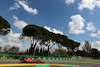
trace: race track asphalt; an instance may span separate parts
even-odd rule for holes
[[[60,64],[73,65],[77,65],[85,67],[100,67],[100,64],[93,63],[89,63],[77,62],[65,61],[43,61],[47,64]],[[14,59],[0,59],[0,64],[11,64],[15,63],[20,64],[20,60],[16,59],[18,60]]]

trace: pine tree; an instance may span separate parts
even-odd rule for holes
[[[40,50],[40,56],[42,56],[42,47]]]
[[[35,54],[38,56],[39,56],[39,48],[36,48]]]
[[[29,52],[28,47],[25,53],[27,56],[29,53]]]

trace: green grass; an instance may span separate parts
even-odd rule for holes
[[[85,62],[89,62],[100,63],[100,61],[92,60],[72,60],[73,61]],[[71,60],[70,60],[70,61],[71,61]]]
[[[91,63],[100,64],[100,61],[92,60],[68,60],[66,61],[74,62],[78,62],[87,63]]]
[[[68,61],[68,62],[80,62],[80,63],[95,63],[95,64],[100,64],[100,61],[96,61],[96,60],[59,60],[59,61]],[[53,61],[58,61],[58,60],[53,60]],[[45,60],[45,61],[48,61],[48,60]],[[52,61],[52,60],[49,60],[49,61]]]

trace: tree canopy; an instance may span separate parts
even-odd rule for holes
[[[12,47],[7,51],[11,54],[12,52],[12,54],[20,52],[19,51],[19,47],[14,46]]]
[[[9,22],[0,16],[0,35],[5,35],[9,33],[10,31],[10,26]]]
[[[90,52],[91,46],[89,42],[90,41],[85,41],[83,48],[83,50],[87,52],[88,54]]]
[[[73,50],[74,50],[76,46],[77,47],[81,44],[70,39],[68,39],[68,37],[66,35],[56,34],[52,32],[50,32],[44,28],[39,26],[33,25],[27,25],[27,26],[23,28],[22,35],[20,36],[25,37],[29,37],[30,39],[31,46],[30,51],[33,51],[31,52],[35,53],[35,48],[38,42],[40,45],[46,45],[48,48],[48,53],[49,55],[49,50],[51,46],[51,42],[52,43],[52,47],[55,43],[66,47],[67,47]]]
[[[91,54],[92,59],[96,59],[100,58],[100,53],[96,48],[92,48],[91,51],[92,51]]]

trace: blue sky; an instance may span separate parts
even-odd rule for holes
[[[0,16],[1,16],[7,20],[8,20],[11,26],[11,32],[7,35],[4,37],[5,36],[0,36],[0,40],[1,44],[7,45],[7,44],[18,46],[24,49],[24,47],[26,48],[30,46],[26,45],[30,43],[26,42],[22,43],[18,38],[22,31],[22,28],[26,26],[28,24],[33,24],[46,28],[46,29],[55,33],[59,33],[65,35],[67,35],[69,39],[71,39],[77,41],[81,43],[80,50],[83,45],[85,40],[88,40],[91,44],[92,48],[98,48],[96,49],[100,50],[100,22],[99,24],[100,18],[99,20],[100,14],[99,16],[100,8],[100,0],[41,0],[43,1],[37,0],[1,0],[0,3]]]

